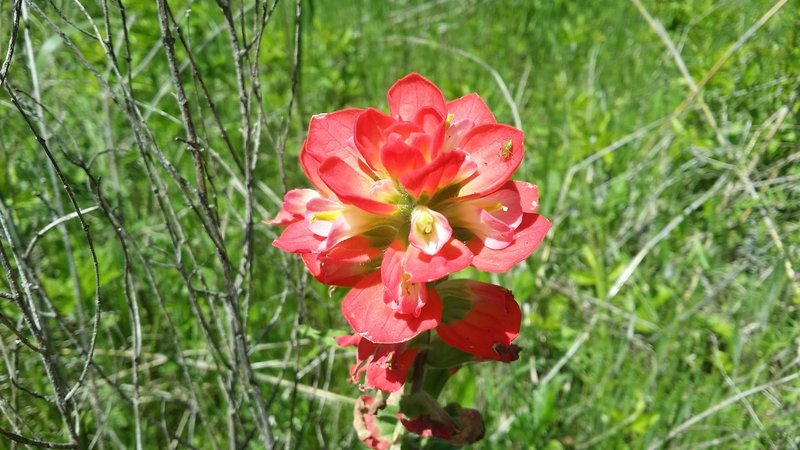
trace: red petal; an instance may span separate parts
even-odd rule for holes
[[[325,183],[337,196],[342,202],[349,203],[368,212],[380,215],[388,215],[394,212],[397,208],[396,206],[370,199],[370,190],[374,184],[373,180],[362,172],[354,168],[338,157],[333,157],[326,160],[319,169],[320,176]]]
[[[374,360],[367,366],[366,373],[366,382],[367,386],[389,392],[394,392],[400,390],[404,384],[417,352],[416,348],[403,351],[399,350],[400,346],[390,349],[393,353],[388,367],[385,367],[383,362]],[[389,352],[384,351],[385,345],[377,351],[376,357],[387,357]]]
[[[384,146],[380,155],[382,164],[389,175],[394,179],[398,179],[405,175],[405,174],[421,167],[426,163],[425,159],[419,149],[410,146],[400,141],[394,141]]]
[[[395,139],[405,141],[410,138],[414,134],[424,134],[423,130],[419,126],[412,122],[396,122],[384,131],[387,141]]]
[[[367,108],[358,118],[355,123],[354,132],[354,138],[355,144],[361,154],[369,166],[378,171],[384,170],[381,161],[381,149],[385,143],[387,138],[386,129],[397,123],[394,119],[373,108]]]
[[[459,151],[450,151],[439,154],[433,161],[423,167],[408,173],[400,179],[402,184],[411,195],[418,198],[422,195],[432,196],[437,190],[450,184],[459,174],[466,159],[466,153]]]
[[[302,257],[311,274],[319,281],[325,284],[336,286],[355,286],[369,273],[377,270],[381,250],[371,246],[368,239],[360,236],[356,236],[338,243],[332,248],[319,254],[303,254]]]
[[[300,164],[303,171],[313,187],[315,188],[326,197],[332,195],[333,193],[325,184],[319,176],[319,168],[321,164],[315,157],[306,151],[307,145],[307,141],[305,141],[302,146],[299,159],[300,159]]]
[[[318,251],[325,238],[317,236],[308,229],[304,221],[300,221],[291,224],[286,227],[279,237],[272,242],[274,246],[284,251],[291,253],[306,253]]]
[[[405,271],[410,274],[409,282],[424,282],[437,280],[464,269],[471,264],[473,257],[472,253],[466,245],[457,239],[452,239],[435,255],[431,256],[426,254],[414,246],[409,246],[405,253]]]
[[[461,149],[466,152],[477,165],[477,176],[469,180],[462,188],[459,194],[461,196],[480,196],[493,192],[508,181],[523,159],[523,134],[521,130],[502,124],[491,124],[475,127],[465,136],[460,145]]]
[[[480,214],[481,229],[484,245],[489,248],[495,250],[501,250],[506,248],[515,240],[515,229],[511,228],[508,224],[497,218],[483,209]]]
[[[437,86],[417,73],[412,73],[397,81],[389,90],[387,97],[391,115],[395,118],[406,121],[412,121],[419,110],[425,107],[430,107],[434,109],[443,117],[446,115],[446,107],[445,100],[443,95]]]
[[[484,197],[473,200],[476,204],[480,205],[485,209],[494,217],[500,220],[512,228],[518,227],[521,221],[523,212],[521,204],[521,197],[517,186],[522,182],[509,182],[498,190]],[[309,202],[309,207],[313,203]]]
[[[354,167],[359,167],[359,155],[352,142],[356,118],[364,111],[360,109],[346,109],[324,114],[320,114],[313,116],[310,122],[307,138],[301,150],[300,160],[304,171],[311,182],[320,192],[331,193],[328,189],[320,186],[320,179],[318,172],[320,165],[328,158],[334,156],[338,157]]]
[[[520,205],[523,213],[536,213],[539,205],[539,195],[538,186],[524,181],[518,181],[514,180],[513,183],[520,197]]]
[[[497,273],[504,272],[528,257],[536,248],[544,238],[551,225],[550,221],[538,214],[524,214],[522,222],[516,230],[514,242],[503,250],[492,250],[484,246],[479,239],[474,239],[467,244],[474,255],[472,266],[479,270]]]
[[[441,316],[441,302],[433,289],[429,290],[428,301],[418,317],[407,314],[397,314],[383,302],[383,285],[378,272],[366,278],[348,293],[343,300],[341,308],[343,315],[355,332],[375,343],[388,344],[406,342],[423,332],[436,327]]]
[[[517,353],[511,350],[511,342],[518,336],[521,322],[521,311],[511,292],[501,286],[469,280],[450,280],[437,285],[443,300],[445,310],[442,321],[437,328],[437,333],[444,342],[463,351],[477,356],[481,359],[490,359],[504,361],[516,359]]]
[[[446,129],[446,123],[445,119],[436,109],[429,107],[419,109],[413,121],[423,130],[424,134],[416,139],[415,145],[417,145],[427,157],[427,159],[431,159],[438,155],[439,149],[444,141]]]
[[[319,114],[312,117],[309,126],[306,148],[307,152],[320,162],[330,157],[335,156],[356,167],[359,156],[356,148],[352,147],[353,141],[355,122],[363,110],[359,109],[345,109],[325,114]]]
[[[492,124],[496,123],[495,119],[491,111],[479,95],[475,93],[470,93],[460,98],[447,103],[447,108],[448,114],[453,114],[452,122],[457,122],[461,120],[471,120],[475,125]]]
[[[342,347],[358,346],[359,343],[362,339],[360,335],[355,334],[351,335],[338,336],[336,339],[337,344]]]
[[[282,206],[275,218],[271,220],[264,221],[265,224],[284,226],[303,219],[307,208],[307,204],[313,199],[320,197],[319,193],[310,189],[292,189],[285,194]]]
[[[401,241],[395,241],[385,252],[381,265],[381,276],[383,287],[383,301],[393,310],[401,314],[410,314],[417,315],[427,303],[427,288],[423,285],[410,283],[406,277],[403,259],[405,255]]]
[[[439,125],[443,122],[445,118],[436,108],[430,107],[423,107],[416,112],[413,122],[421,128],[424,133],[431,135],[435,133],[439,129]]]
[[[292,223],[303,219],[303,215],[295,215],[285,210],[285,208],[281,208],[273,219],[265,220],[263,222],[264,224],[271,225],[286,226]]]

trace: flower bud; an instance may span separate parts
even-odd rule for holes
[[[494,360],[509,362],[518,359],[520,348],[511,342],[518,336],[521,322],[521,312],[517,303],[509,290],[496,285],[470,280],[457,279],[443,282],[436,285],[436,289],[442,301],[443,307],[442,318],[437,328],[438,336],[447,344],[475,356],[477,360]]]

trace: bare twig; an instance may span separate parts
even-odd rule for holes
[[[0,68],[0,87],[3,87],[8,73],[15,49],[19,24],[22,0],[15,0],[14,13],[12,20],[12,26],[5,58]]]
[[[24,255],[26,259],[30,257],[32,251],[36,244],[46,233],[59,225],[78,217],[78,212],[76,211],[60,217],[51,222],[37,232],[29,242]],[[99,209],[99,206],[91,206],[91,207],[80,209],[80,214],[86,215]]]
[[[41,448],[60,449],[67,449],[78,448],[78,444],[72,443],[59,443],[24,437],[24,436],[8,431],[0,427],[0,435],[1,435],[15,442],[22,444]]]

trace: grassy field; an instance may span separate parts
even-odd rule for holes
[[[415,70],[437,83],[449,99],[478,91],[500,120],[525,130],[526,157],[516,177],[540,185],[540,211],[555,223],[543,245],[523,264],[502,275],[465,274],[511,288],[523,308],[522,357],[512,364],[477,364],[458,371],[442,397],[483,411],[488,433],[474,448],[508,449],[671,448],[797,449],[800,443],[800,9],[795,1],[717,0],[598,2],[561,0],[299,1],[171,2],[87,2],[60,0],[28,3],[0,0],[0,74],[7,75],[0,97],[0,356],[0,449],[75,442],[90,448],[265,448],[358,448],[350,414],[359,389],[346,380],[354,352],[338,348],[332,338],[348,329],[337,308],[344,290],[330,291],[306,274],[299,260],[270,246],[278,230],[260,223],[275,214],[285,189],[308,185],[296,160],[311,115],[350,106],[386,108],[385,91],[400,77]]]

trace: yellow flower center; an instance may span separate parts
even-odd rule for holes
[[[416,221],[416,227],[417,231],[426,235],[433,233],[433,227],[435,220],[434,216],[425,208],[418,208],[418,215]]]
[[[341,210],[331,210],[329,211],[325,211],[314,213],[312,217],[308,220],[312,223],[318,220],[325,221],[333,221],[342,215]]]

